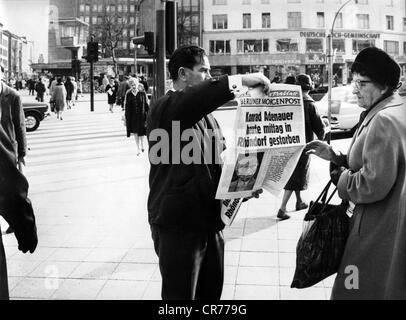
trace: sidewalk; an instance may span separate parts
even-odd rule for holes
[[[94,113],[89,112],[89,104],[82,101],[64,115],[64,120],[59,122],[54,117],[44,120],[38,131],[29,134],[28,139],[31,151],[27,161],[26,174],[30,183],[30,197],[33,203],[37,220],[39,244],[35,254],[23,254],[17,250],[17,245],[14,235],[3,235],[8,261],[9,283],[11,299],[160,299],[161,279],[147,221],[146,201],[148,194],[148,179],[149,165],[146,152],[139,157],[135,155],[134,141],[126,138],[118,106],[115,113],[110,114],[104,101],[97,101]],[[277,198],[264,191],[259,199],[253,199],[243,204],[234,223],[224,230],[226,243],[225,264],[225,281],[222,299],[233,300],[263,299],[270,300],[305,299],[329,299],[333,281],[332,277],[308,289],[300,290],[290,288],[295,266],[295,248],[300,235],[305,211],[289,212],[291,219],[280,222],[276,217],[282,194]],[[329,178],[327,162],[313,157],[311,165],[309,189],[303,193],[305,201],[315,199]],[[229,111],[217,111],[216,116],[221,124],[227,127],[232,120]],[[349,140],[332,141],[338,149],[345,150]],[[295,208],[294,195],[287,208]]]

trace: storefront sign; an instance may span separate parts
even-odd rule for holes
[[[335,32],[334,34],[334,38],[340,38],[361,39],[379,39],[380,37],[380,33],[372,33],[352,32]],[[300,32],[300,37],[305,38],[324,38],[327,36],[326,32],[322,31],[320,32]]]

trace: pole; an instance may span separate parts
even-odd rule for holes
[[[92,60],[90,63],[90,111],[93,112],[94,110],[94,72],[93,67],[94,63]],[[91,42],[95,41],[94,40],[94,36],[91,36]]]
[[[156,68],[155,70],[157,78],[156,88],[157,92],[157,98],[159,98],[165,94],[166,80],[166,59],[165,30],[165,3],[160,0],[156,0],[156,53]]]
[[[331,127],[331,116],[332,96],[332,92],[333,62],[334,57],[333,50],[334,25],[335,25],[336,20],[341,10],[349,3],[354,0],[349,0],[343,4],[336,13],[333,21],[330,34],[328,37],[328,57],[329,61],[328,66],[328,119],[330,127]],[[330,144],[331,136],[331,129],[327,136],[327,143]]]
[[[332,95],[332,78],[333,64],[332,43],[332,34],[331,34],[327,36],[328,48],[328,120],[330,128],[330,130],[327,134],[327,143],[330,144],[331,138],[331,115]]]

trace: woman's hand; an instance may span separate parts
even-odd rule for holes
[[[316,140],[309,142],[304,149],[307,155],[312,154],[314,154],[319,157],[325,160],[334,162],[335,158],[335,153],[330,145],[325,142],[319,140]]]

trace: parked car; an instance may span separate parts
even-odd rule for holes
[[[406,76],[402,76],[400,80],[402,84],[403,85],[399,88],[398,92],[399,90],[399,95],[405,97],[406,97]]]
[[[358,106],[357,99],[356,95],[352,94],[353,89],[351,85],[341,86],[332,88],[331,120],[331,126],[332,130],[350,130],[354,133],[359,120],[360,114],[364,109]],[[317,108],[319,112],[323,118],[328,118],[328,93],[321,100],[315,102]]]
[[[35,131],[39,126],[41,121],[46,117],[50,115],[49,106],[47,103],[43,102],[22,102],[25,118],[26,129],[28,132]]]

